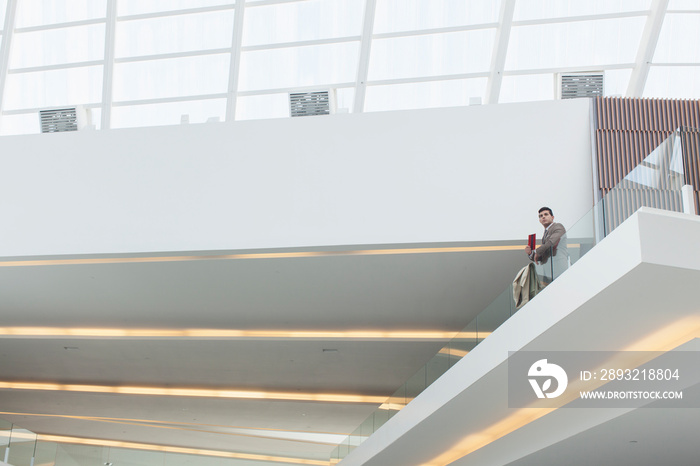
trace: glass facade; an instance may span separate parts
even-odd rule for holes
[[[602,0],[584,2],[573,0],[57,0],[0,0],[0,135],[39,133],[38,110],[59,106],[81,105],[91,110],[91,121],[97,129],[140,126],[289,117],[288,92],[335,89],[338,110],[363,112],[557,99],[558,75],[563,72],[604,72],[606,96],[699,99],[700,53],[694,45],[700,37],[700,9],[696,1]]]

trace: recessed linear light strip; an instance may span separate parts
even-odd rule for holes
[[[113,386],[23,382],[14,382],[0,381],[0,389],[22,390],[57,391],[118,394],[127,395],[140,395],[165,396],[219,398],[234,399],[325,402],[332,403],[353,403],[381,405],[386,400],[386,396],[375,396],[352,394],[315,393],[293,392],[280,392],[257,390],[236,390],[189,388],[146,387],[134,386]]]
[[[469,352],[469,351],[452,348],[443,348],[437,353],[452,356],[459,357],[461,358],[466,356]]]
[[[36,440],[48,442],[64,443],[105,447],[120,448],[140,450],[155,451],[193,455],[208,456],[227,458],[242,459],[256,461],[264,461],[291,464],[327,466],[329,461],[315,460],[246,453],[199,449],[168,446],[98,439],[91,439],[75,437],[51,435],[39,434]]]
[[[308,430],[296,430],[262,427],[200,423],[186,422],[181,421],[177,422],[149,419],[121,418],[97,416],[91,416],[60,414],[17,412],[8,412],[0,411],[0,415],[9,416],[20,416],[35,417],[58,418],[92,421],[101,421],[119,423],[131,423],[141,425],[147,427],[156,427],[160,425],[173,426],[208,427],[212,428],[242,430],[251,431],[272,432],[274,433],[279,432],[301,434],[343,435],[347,437],[348,433]]]
[[[103,338],[190,338],[235,339],[239,338],[274,339],[371,340],[429,340],[433,341],[450,340],[454,338],[465,339],[484,338],[492,332],[451,332],[427,330],[398,330],[394,331],[370,330],[348,330],[344,331],[322,330],[248,330],[226,329],[165,329],[89,328],[33,327],[0,327],[0,338],[7,337],[27,338],[40,337]]]
[[[254,438],[307,444],[335,446],[346,438],[350,433],[292,430],[286,429],[251,427],[180,422],[175,423],[166,421],[159,421],[139,419],[117,418],[71,415],[63,415],[36,413],[0,412],[0,415],[23,416],[80,420],[90,422],[97,422],[136,426],[160,429],[168,429],[193,432],[200,432],[219,435]],[[34,440],[34,434],[31,434],[30,440]]]
[[[524,246],[520,245],[511,245],[509,246],[482,246],[460,247],[427,248],[387,249],[361,250],[280,252],[219,255],[160,256],[139,257],[84,258],[76,259],[19,260],[0,261],[0,267],[14,267],[60,265],[76,265],[147,262],[177,262],[207,260],[267,259],[318,257],[373,255],[388,255],[473,252],[523,250]]]
[[[225,431],[203,428],[205,427],[181,426],[138,422],[120,421],[95,418],[90,421],[97,422],[143,427],[190,432],[195,432],[233,437],[241,437],[307,444],[335,446],[346,438],[348,434],[300,433],[292,431],[275,431],[269,430],[270,434],[262,435],[258,429]],[[319,440],[325,437],[326,441]]]

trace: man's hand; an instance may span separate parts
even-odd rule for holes
[[[529,245],[525,247],[525,251],[528,256],[532,253],[532,250],[530,246]]]

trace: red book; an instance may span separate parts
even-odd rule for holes
[[[530,234],[528,237],[528,246],[533,250],[537,249],[536,248],[536,234]]]

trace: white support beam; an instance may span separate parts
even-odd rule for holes
[[[249,7],[255,7],[272,5],[276,4],[291,3],[300,2],[300,0],[262,0],[260,1],[256,1],[256,2],[249,5]]]
[[[216,5],[212,6],[186,9],[176,10],[170,10],[158,11],[150,13],[122,16],[117,19],[120,21],[129,21],[177,16],[180,15],[190,15],[220,11],[225,11],[235,9],[235,5],[225,4],[223,5]]]
[[[453,26],[427,29],[423,29],[382,33],[373,35],[374,40],[380,39],[412,37],[416,36],[444,34],[458,32],[483,30],[488,29],[494,29],[498,27],[499,23],[482,23],[480,24],[474,24],[458,26]]]
[[[358,71],[355,89],[354,106],[353,110],[355,114],[363,112],[364,108],[366,89],[372,40],[373,28],[376,9],[376,0],[366,0],[365,6],[363,28],[360,49],[360,53],[358,65]]]
[[[2,114],[1,111],[4,107],[4,93],[7,76],[7,72],[9,68],[10,53],[13,34],[15,16],[16,14],[17,0],[8,0],[7,3],[5,15],[5,21],[3,27],[3,35],[0,47],[0,115]]]
[[[17,74],[37,72],[57,70],[65,69],[80,68],[100,65],[104,65],[104,60],[96,60],[92,61],[78,62],[55,64],[57,65],[48,65],[32,67],[22,68],[16,68],[7,70],[7,74]]]
[[[499,98],[510,34],[512,26],[515,4],[515,0],[504,0],[501,7],[499,26],[497,30],[492,57],[489,79],[488,80],[486,96],[486,104],[497,103]]]
[[[236,94],[240,97],[245,96],[273,95],[271,94],[286,94],[292,92],[311,92],[329,88],[339,89],[344,88],[354,88],[356,83],[354,82],[334,82],[330,83],[319,83],[308,86],[297,86],[278,88],[256,89],[258,90],[241,91]]]
[[[69,28],[101,24],[105,23],[105,18],[94,18],[94,19],[47,24],[20,28],[16,28],[14,32],[18,34],[33,32],[46,31],[60,29],[65,29]]]
[[[102,104],[101,125],[101,129],[109,129],[111,126],[111,115],[113,95],[113,81],[115,50],[116,24],[116,6],[117,0],[108,0],[107,5],[104,58],[103,73]]]
[[[632,72],[626,95],[628,97],[641,97],[643,93],[651,64],[667,9],[669,0],[653,0],[651,7],[650,13],[647,19],[640,43],[635,63],[635,67]]]
[[[284,48],[291,48],[322,45],[343,43],[348,42],[356,42],[361,40],[361,36],[345,36],[347,37],[342,37],[327,39],[320,39],[301,41],[297,41],[278,43],[265,44],[242,47],[241,50],[245,52],[252,51],[268,50]]]
[[[46,109],[46,107],[37,107],[31,108],[24,108],[12,110],[7,110],[2,113],[6,116],[13,115],[20,115],[35,114],[38,116],[39,112]],[[86,108],[101,108],[102,105],[101,102],[93,102],[91,103],[80,104],[81,107]]]
[[[113,107],[128,106],[145,105],[162,104],[166,103],[183,102],[208,100],[219,99],[225,99],[229,95],[226,93],[219,93],[217,94],[206,94],[182,96],[158,98],[114,102],[112,103]]]
[[[132,57],[127,57],[115,59],[115,63],[128,63],[142,61],[148,61],[190,57],[212,55],[230,53],[231,49],[228,47],[225,48],[199,50],[150,55],[144,55]]]
[[[542,25],[546,24],[569,23],[577,22],[596,21],[610,19],[632,18],[634,17],[647,16],[650,12],[647,10],[637,10],[633,11],[628,11],[612,13],[596,14],[572,16],[565,16],[549,18],[542,18],[527,20],[512,21],[514,26]]]
[[[484,78],[489,76],[489,72],[478,72],[476,73],[465,73],[445,75],[425,76],[421,77],[403,78],[397,78],[381,80],[375,80],[370,83],[367,83],[367,86],[381,86],[403,84],[446,81],[453,80],[458,80],[480,78]]]
[[[245,4],[245,0],[239,0],[235,3],[233,32],[229,71],[229,77],[227,94],[228,96],[225,121],[234,121],[236,113],[237,95],[239,83],[240,65],[242,42],[242,37],[244,22]]]
[[[698,62],[675,62],[671,63],[661,62],[656,62],[655,61],[654,66],[665,67],[695,67],[699,66]]]
[[[515,76],[539,74],[548,74],[572,72],[609,70],[624,69],[630,69],[634,67],[634,63],[615,63],[617,64],[603,65],[581,65],[564,67],[542,68],[520,69],[507,70],[502,73],[505,76]]]

